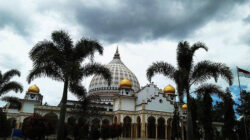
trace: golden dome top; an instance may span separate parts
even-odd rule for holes
[[[37,85],[33,85],[28,88],[28,92],[37,93],[41,92],[40,91]]]
[[[125,78],[124,79],[120,81],[120,88],[131,88],[132,87],[132,83],[129,79]]]
[[[187,104],[183,104],[181,108],[184,110],[188,109],[187,108]]]
[[[171,85],[170,84],[166,86],[163,91],[165,92],[163,93],[173,93],[174,95],[175,91],[175,88]]]

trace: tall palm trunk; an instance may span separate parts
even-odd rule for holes
[[[57,140],[63,140],[65,138],[64,135],[64,125],[66,110],[67,95],[68,89],[68,79],[66,79],[64,83],[63,95],[60,108],[60,115],[59,122],[57,130],[58,130],[57,133]]]
[[[191,105],[190,96],[188,92],[187,95],[187,104],[188,108],[187,113],[187,139],[190,140],[194,140],[193,137],[194,139],[193,134],[193,124],[192,120]]]

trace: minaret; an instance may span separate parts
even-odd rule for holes
[[[120,55],[119,52],[118,47],[117,45],[116,53],[114,55],[113,59],[120,59]]]

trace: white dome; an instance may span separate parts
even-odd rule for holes
[[[135,92],[139,90],[140,86],[138,81],[135,75],[124,65],[120,59],[120,56],[117,48],[117,50],[114,56],[114,59],[108,64],[105,66],[110,70],[112,74],[112,79],[111,84],[109,87],[107,82],[102,76],[96,75],[94,76],[91,81],[89,87],[89,94],[96,93],[100,95],[112,95],[116,93],[118,93],[119,85],[120,81],[124,79],[125,78],[129,79],[132,83],[132,88]]]

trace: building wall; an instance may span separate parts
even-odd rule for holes
[[[159,90],[155,85],[151,84],[148,85],[139,92],[137,94],[137,99],[136,103],[137,105],[143,103],[141,102],[146,101],[151,97],[152,97],[156,95],[158,95],[159,91]]]
[[[134,98],[130,98],[122,97],[121,100],[121,110],[131,111],[135,111],[135,99]]]
[[[154,96],[154,98],[147,102],[146,106],[145,104],[145,109],[148,110],[160,111],[165,112],[171,112],[171,114],[174,110],[174,105],[170,103],[170,101],[165,98],[167,97],[163,97],[163,94],[159,94],[159,96]],[[160,101],[161,99],[161,103]]]
[[[33,113],[34,112],[34,108],[35,104],[34,102],[30,102],[26,101],[28,102],[24,102],[23,107],[23,112],[28,113]]]

